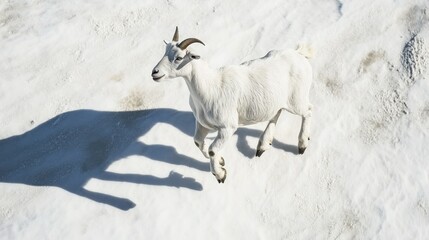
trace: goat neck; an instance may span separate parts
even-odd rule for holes
[[[218,96],[218,92],[220,91],[221,79],[220,75],[219,70],[211,68],[204,60],[200,59],[196,61],[192,61],[192,70],[189,75],[185,77],[185,79],[191,94],[192,95],[201,99],[202,100],[212,100]]]

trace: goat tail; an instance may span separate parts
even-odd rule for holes
[[[299,44],[296,50],[299,54],[300,54],[307,58],[308,59],[312,59],[315,54],[315,50],[309,45]]]

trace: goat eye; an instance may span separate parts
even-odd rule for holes
[[[181,57],[178,57],[177,56],[176,61],[180,61],[184,58]]]

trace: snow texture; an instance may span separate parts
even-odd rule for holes
[[[63,1],[7,0],[0,3],[0,239],[427,239],[429,228],[429,3],[425,0],[248,1],[130,1]],[[149,73],[164,53],[164,39],[170,41],[175,27],[179,26],[181,38],[197,37],[206,44],[189,47],[214,67],[236,64],[262,56],[272,49],[294,48],[299,44],[309,44],[315,49],[315,55],[311,62],[315,76],[309,99],[314,104],[311,141],[304,155],[298,155],[297,142],[300,118],[284,112],[278,122],[273,147],[260,158],[254,157],[258,140],[267,123],[240,128],[222,151],[229,171],[225,184],[218,184],[209,171],[209,164],[193,142],[195,120],[188,104],[189,92],[182,78],[160,83],[153,82]]]

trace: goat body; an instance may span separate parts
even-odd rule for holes
[[[303,115],[307,114],[309,100],[308,95],[311,84],[312,69],[307,59],[295,50],[287,50],[283,51],[270,51],[265,57],[247,62],[234,66],[229,66],[214,70],[209,68],[206,63],[201,60],[192,63],[193,75],[186,81],[190,92],[190,104],[198,122],[205,127],[212,130],[216,130],[222,127],[236,127],[240,125],[246,125],[271,120],[281,108],[297,115]]]
[[[195,143],[206,157],[210,159],[211,172],[215,175],[218,181],[223,183],[226,177],[225,162],[220,152],[224,145],[240,125],[246,125],[260,122],[269,121],[267,126],[258,143],[256,156],[260,157],[264,151],[269,148],[273,139],[275,126],[282,110],[286,110],[303,118],[298,139],[298,148],[300,154],[304,153],[309,141],[312,106],[309,101],[309,93],[312,81],[312,69],[308,59],[311,54],[308,48],[300,48],[296,50],[271,51],[264,57],[243,63],[239,65],[228,66],[218,69],[213,69],[196,55],[185,48],[191,44],[197,42],[203,44],[199,39],[190,38],[178,43],[178,32],[177,27],[172,43],[167,43],[165,55],[155,67],[152,72],[152,76],[155,81],[183,76],[190,92],[189,102],[196,119],[196,129],[194,137]],[[209,148],[205,143],[205,139],[208,133],[216,131],[219,133]]]

